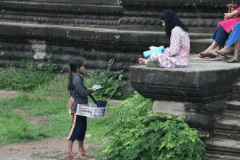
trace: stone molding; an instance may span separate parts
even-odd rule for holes
[[[133,27],[136,30],[163,30],[164,27],[160,25],[159,16],[164,10],[169,9],[173,10],[178,16],[183,23],[189,28],[189,32],[206,33],[212,33],[216,28],[217,23],[223,19],[223,14],[228,10],[226,4],[229,3],[223,0],[211,0],[213,1],[207,0],[180,0],[182,1],[174,0],[121,0],[119,4],[126,9],[124,12],[124,16],[119,20],[119,24],[118,29],[132,30]]]
[[[119,0],[18,0],[16,1],[30,3],[30,2],[39,3],[52,3],[59,4],[57,3],[70,4],[87,4],[104,5],[119,5]],[[2,2],[13,2],[17,0],[15,0],[0,0]]]
[[[70,19],[66,17],[67,18],[55,18],[45,17],[31,16],[27,16],[9,15],[0,15],[0,18],[3,20],[11,22],[13,21],[20,22],[27,22],[43,24],[49,24],[56,25],[60,24],[62,25],[73,26],[86,27],[86,26],[94,28],[117,28],[118,24],[118,22],[115,17],[111,17],[109,16],[105,18],[106,17],[101,17],[98,19],[85,19],[84,15],[83,18],[79,19],[78,18],[72,19],[72,18]],[[106,20],[103,20],[104,19]]]
[[[189,8],[211,8],[224,8],[225,10],[227,2],[224,0],[185,0],[181,0],[179,3],[179,0],[120,0],[120,5],[124,6],[125,8],[129,8],[129,7],[137,9],[135,8],[163,8],[167,9],[168,8],[176,9],[182,8],[180,9]]]
[[[62,4],[54,3],[56,4],[40,3],[29,2],[9,1],[0,1],[0,4],[1,8],[8,10],[21,10],[25,11],[44,12],[55,12],[62,13],[60,12],[67,13],[75,13],[73,14],[86,13],[105,14],[123,14],[121,13],[125,10],[120,6],[96,5],[73,4]]]

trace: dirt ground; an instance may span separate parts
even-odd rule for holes
[[[0,160],[65,160],[69,159],[64,156],[67,154],[67,141],[66,137],[61,137],[63,138],[51,138],[40,141],[29,142],[21,144],[22,143],[15,143],[3,146],[0,150]],[[32,117],[29,115],[24,111],[19,109],[15,109],[14,111],[19,114],[27,118],[28,118],[29,122],[35,125],[40,125],[46,123],[49,119],[49,117]],[[84,146],[86,151],[94,156],[88,160],[94,160],[96,155],[93,155],[93,153],[91,153],[91,150],[95,150],[100,148],[100,145],[88,142],[84,142]],[[13,97],[19,95],[19,93],[15,91],[1,91],[0,89],[0,99],[3,98],[8,98]],[[121,100],[108,100],[108,103],[114,104],[118,104],[122,102]],[[73,148],[73,152],[77,153],[78,149],[77,143],[75,141]],[[87,158],[82,157],[81,160],[86,160]]]
[[[62,138],[54,138],[46,139],[42,141],[29,142],[22,144],[16,144],[14,143],[9,145],[3,146],[0,150],[0,160],[66,160],[68,159],[64,156],[67,154],[67,141],[66,137]],[[98,149],[99,147],[100,146],[93,143],[85,142],[84,146],[87,152],[91,154],[91,150],[94,149]],[[77,143],[74,143],[73,149],[76,154],[78,150],[78,148]],[[82,157],[81,160],[86,160],[87,158]],[[94,154],[92,158],[89,158],[93,160],[95,155]]]
[[[4,146],[0,149],[0,160],[66,160],[68,159],[64,156],[67,154],[67,141],[66,137],[62,138],[52,138],[41,141],[28,142],[23,144],[12,144]],[[98,149],[99,147],[100,146],[93,143],[85,142],[84,146],[85,146],[86,151],[91,154],[91,150],[94,149]],[[74,143],[73,149],[76,154],[78,150],[78,148],[77,143]],[[81,160],[86,160],[87,158],[82,157]],[[95,155],[94,154],[92,158],[89,158],[93,160]]]
[[[13,97],[19,95],[19,93],[15,91],[4,91],[0,90],[0,100],[2,98],[6,98]]]

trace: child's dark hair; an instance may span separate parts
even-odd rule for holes
[[[166,11],[163,11],[159,18],[160,18],[160,19],[165,21],[165,28],[166,36],[169,37],[171,36],[171,32],[174,27],[177,26],[181,27],[183,30],[187,31],[188,29],[179,19],[175,13],[173,11],[169,10],[164,10]]]
[[[83,64],[84,63],[80,60],[75,59],[77,60],[72,60],[70,63],[70,68],[69,77],[68,90],[72,90],[74,88],[72,86],[73,72],[75,73],[77,68],[81,67]]]

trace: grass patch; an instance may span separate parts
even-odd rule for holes
[[[55,65],[44,69],[38,68],[31,61],[20,68],[11,67],[5,68],[0,68],[0,89],[9,90],[15,90],[22,91],[18,96],[13,98],[0,100],[0,146],[11,143],[34,141],[52,137],[67,137],[72,123],[72,116],[68,114],[68,109],[66,106],[69,96],[69,92],[67,90],[68,78],[64,75],[54,75],[56,71]],[[91,137],[86,137],[86,141],[101,144],[103,143],[103,138],[106,132],[112,128],[114,124],[113,122],[118,106],[107,104],[107,116],[104,118],[88,118],[88,122],[87,134],[91,134]],[[29,122],[29,117],[34,118],[34,117],[38,118],[43,116],[49,119],[47,123],[40,125],[34,125]],[[114,80],[110,79],[107,84],[101,85],[106,86],[113,84],[115,84],[112,88],[111,97],[114,93],[118,93],[117,90],[118,86]],[[25,115],[21,115],[15,112],[16,108],[26,113]],[[98,99],[96,93],[92,94]],[[108,74],[104,77],[108,80]],[[99,152],[97,149],[92,152]],[[88,102],[91,102],[90,97]],[[121,76],[117,79],[120,80]]]
[[[4,100],[0,101],[0,129],[1,127],[0,134],[0,146],[6,144],[10,143],[23,142],[35,140],[37,140],[48,137],[45,133],[41,125],[37,127],[29,123],[24,117],[13,112],[15,107],[16,108],[18,107],[13,105],[8,105],[15,99],[7,99],[9,100]]]
[[[69,94],[67,90],[67,78],[64,76],[58,76],[47,84],[41,85],[35,90],[28,93],[22,93],[17,97],[9,99],[0,100],[0,145],[16,142],[24,142],[28,141],[37,140],[48,137],[61,137],[66,136],[67,138],[72,122],[72,116],[68,114],[68,109],[66,106],[67,101],[69,97]],[[95,118],[88,118],[88,122],[87,134],[91,134],[91,137],[86,137],[86,140],[90,142],[101,143],[104,135],[106,131],[112,127],[112,123],[106,124],[107,119],[112,115],[116,114],[117,106],[108,104],[107,117],[94,119]],[[20,109],[26,112],[29,116],[33,117],[46,116],[51,119],[44,125],[36,126],[30,124],[26,118],[13,112],[16,109]],[[90,98],[88,102],[91,102]]]

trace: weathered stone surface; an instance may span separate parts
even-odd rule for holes
[[[152,106],[152,110],[156,111],[158,113],[169,113],[172,115],[177,116],[181,116],[185,117],[185,121],[192,127],[199,128],[204,131],[210,136],[214,135],[213,134],[213,127],[215,123],[217,120],[222,118],[223,117],[222,113],[224,106],[224,101],[217,101],[210,103],[199,103],[183,102],[171,101],[159,100],[155,100]]]
[[[222,155],[237,156],[240,160],[239,156],[240,158],[240,151],[239,153],[240,147],[240,142],[238,141],[233,140],[229,140],[213,138],[214,139],[209,139],[205,141],[207,145],[208,151],[208,153],[217,154],[221,153]]]
[[[237,156],[226,155],[214,154],[207,153],[206,156],[207,156],[207,160],[239,160],[240,158]]]
[[[126,9],[124,12],[124,16],[119,20],[119,24],[118,28],[132,30],[133,27],[136,30],[164,30],[164,28],[159,21],[159,16],[163,10],[170,9],[176,12],[182,22],[189,28],[190,32],[205,33],[211,33],[216,29],[216,25],[219,21],[223,20],[223,13],[225,13],[227,9],[226,6],[227,3],[231,3],[224,0],[215,0],[211,1],[207,0],[206,1],[198,0],[180,0],[182,1],[174,0],[170,0],[172,1],[166,0],[123,0],[119,3]]]
[[[75,26],[85,26],[99,28],[117,28],[118,21],[123,15],[124,7],[120,6],[118,0],[98,0],[100,1],[93,0],[89,1],[81,0],[83,1],[71,0],[66,1],[62,0],[61,1],[53,0],[35,0],[9,1],[1,0],[0,3],[1,8],[5,10],[0,15],[0,21],[23,22],[27,23],[48,24],[58,25]]]
[[[55,3],[55,4],[59,3],[70,4],[68,3],[73,4],[89,4],[94,5],[92,4],[101,5],[119,5],[119,0],[17,0],[19,2],[33,2],[37,3],[41,2],[46,3]],[[0,0],[2,2],[11,2],[11,1],[16,3],[16,0],[4,0]]]
[[[158,100],[154,101],[153,100],[152,109],[153,110],[159,113],[169,113],[175,116],[184,116],[184,117],[186,116],[185,107],[185,103],[183,102],[166,101],[156,101]]]
[[[59,61],[60,65],[59,65],[64,71],[68,71],[67,66],[70,60],[74,58],[83,57],[87,59],[86,67],[92,70],[94,69],[101,70],[106,69],[107,65],[107,61],[111,58],[115,58],[115,63],[112,69],[114,71],[124,70],[124,79],[127,80],[128,76],[129,66],[138,64],[138,58],[142,56],[142,52],[149,49],[147,48],[152,45],[158,46],[161,45],[169,46],[169,40],[165,38],[164,32],[139,32],[123,31],[111,29],[97,29],[81,27],[63,27],[51,25],[26,24],[20,23],[0,22],[0,50],[1,64],[13,64],[17,65],[19,60],[24,57],[27,58],[46,61],[51,59]],[[197,37],[195,33],[189,34],[193,39]],[[210,36],[207,34],[202,34],[202,38]]]
[[[239,101],[240,99],[240,82],[236,82],[238,83],[233,84],[233,93],[232,97],[237,100]]]
[[[198,62],[190,59],[190,66],[187,68],[151,68],[143,66],[132,66],[130,69],[130,81],[134,89],[146,97],[150,97],[154,99],[159,100],[163,99],[168,100],[185,101],[202,103],[209,102],[217,100],[228,99],[231,97],[232,87],[232,83],[236,82],[240,76],[239,72],[240,68],[238,64],[234,64],[230,65],[227,63],[219,61],[212,61],[210,64],[202,59]]]
[[[225,109],[235,111],[240,111],[240,102],[238,101],[228,101],[230,102],[226,102],[226,106]]]

